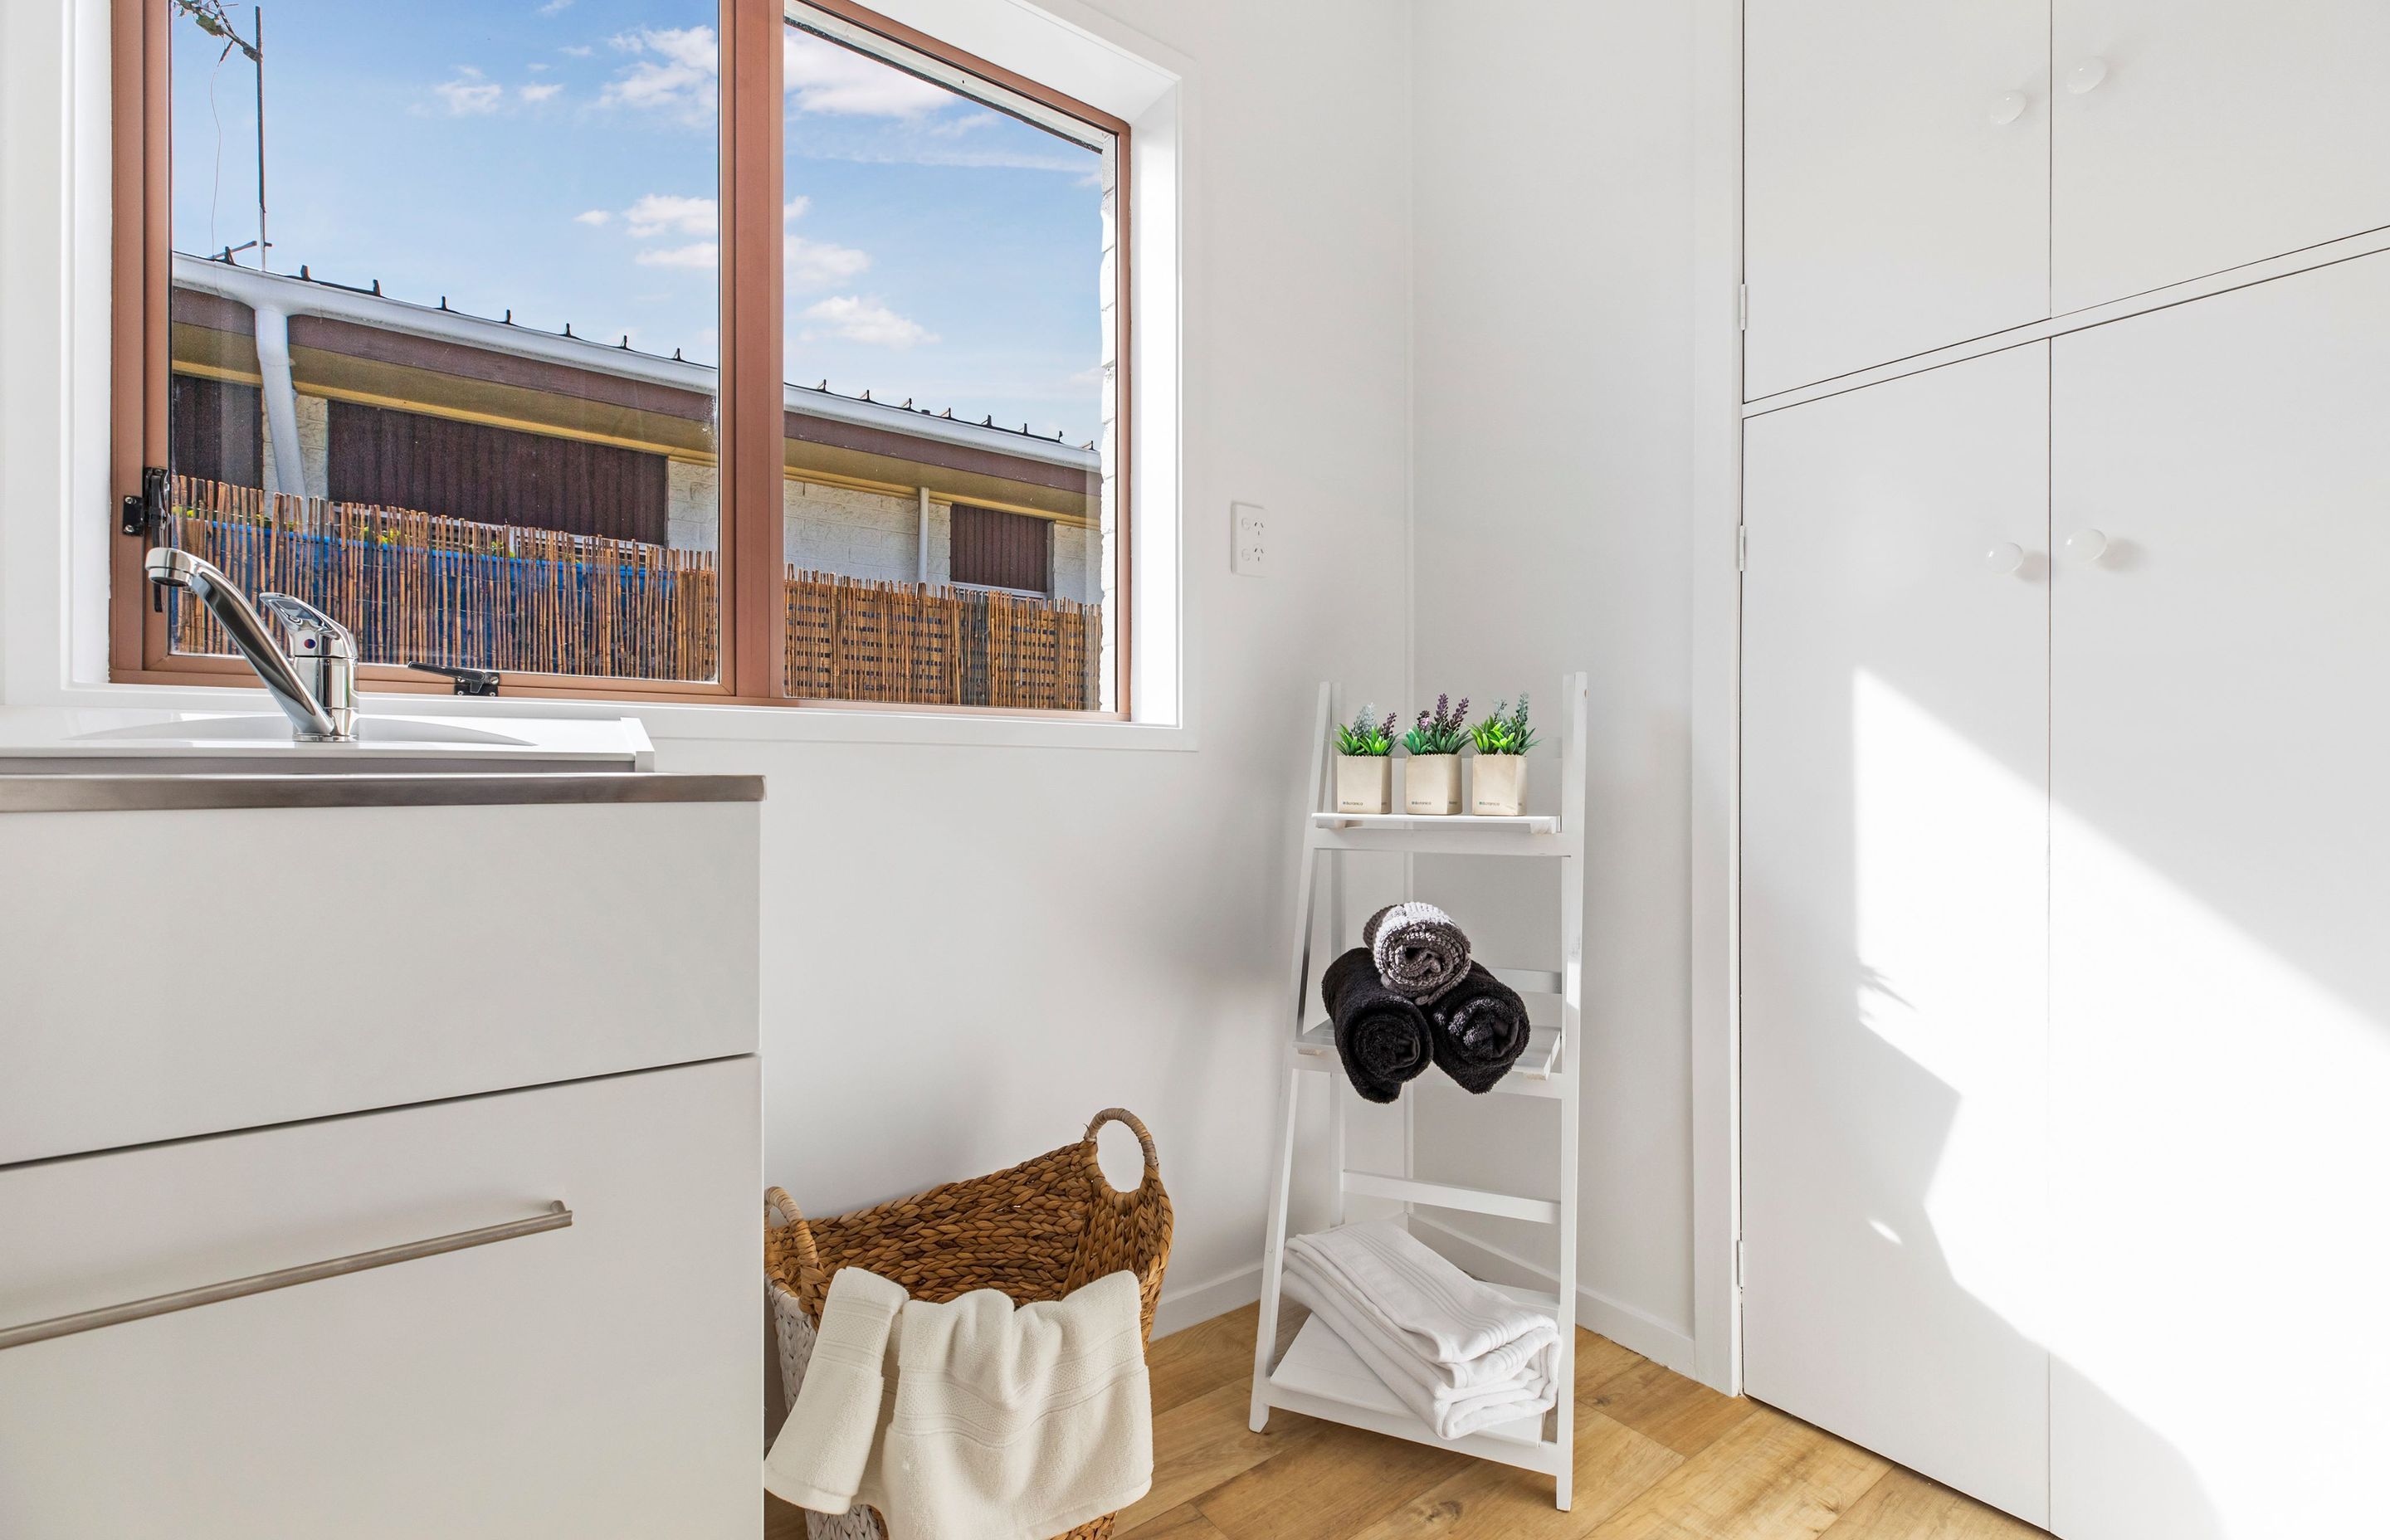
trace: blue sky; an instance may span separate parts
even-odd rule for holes
[[[399,7],[328,0],[281,0],[264,6],[267,182],[273,268],[361,285],[378,277],[389,295],[561,329],[713,362],[718,357],[714,7],[675,0],[429,0]],[[920,404],[1086,442],[1098,430],[1099,160],[1094,152],[819,39],[791,32],[786,43],[786,378]],[[254,77],[248,62],[178,18],[173,56],[174,245],[208,254],[256,237]],[[246,34],[251,7],[225,6]]]

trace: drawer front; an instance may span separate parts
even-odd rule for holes
[[[0,1534],[12,1539],[450,1537],[754,1536],[760,1524],[760,1140],[758,1061],[749,1057],[0,1171],[0,1328],[536,1215],[563,1201],[571,1226],[0,1350]]]
[[[23,815],[0,825],[0,1164],[756,1051],[758,810],[752,802],[688,804],[275,810]]]

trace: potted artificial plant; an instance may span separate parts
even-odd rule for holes
[[[1392,753],[1395,715],[1391,712],[1376,722],[1374,703],[1364,706],[1351,724],[1337,727],[1336,812],[1351,814],[1385,814],[1390,810]]]
[[[1417,815],[1446,815],[1458,813],[1460,806],[1459,752],[1465,741],[1468,699],[1464,697],[1457,708],[1451,707],[1447,696],[1440,694],[1434,711],[1420,710],[1414,727],[1406,733],[1403,740],[1409,755],[1405,773],[1404,812]]]
[[[1469,730],[1477,751],[1471,777],[1470,812],[1479,815],[1516,816],[1523,813],[1525,756],[1536,740],[1529,723],[1528,696],[1523,692],[1513,712],[1507,701],[1498,702],[1493,713]]]

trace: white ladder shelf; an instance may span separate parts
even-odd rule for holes
[[[1572,1502],[1579,1107],[1576,1044],[1580,1028],[1587,680],[1581,672],[1562,677],[1561,698],[1563,712],[1561,815],[1517,817],[1335,814],[1328,744],[1339,718],[1331,685],[1320,686],[1307,812],[1296,876],[1290,1007],[1292,1032],[1287,1056],[1254,1355],[1250,1426],[1259,1432],[1276,1407],[1551,1475],[1559,1509]],[[1493,1192],[1421,1180],[1413,1173],[1407,1126],[1417,1097],[1405,1096],[1405,1170],[1400,1175],[1353,1170],[1345,1162],[1345,1111],[1353,1093],[1341,1073],[1330,1022],[1303,1020],[1320,860],[1340,852],[1542,858],[1557,862],[1561,883],[1559,970],[1488,968],[1522,995],[1558,995],[1558,1020],[1536,1020],[1522,1059],[1488,1095],[1536,1096],[1560,1102],[1556,1199]],[[1343,1223],[1345,1198],[1360,1196],[1552,1225],[1558,1231],[1558,1296],[1506,1290],[1555,1314],[1561,1339],[1556,1406],[1542,1419],[1452,1439],[1441,1438],[1365,1374],[1352,1374],[1350,1357],[1313,1322],[1282,1356],[1275,1356],[1300,1097],[1306,1074],[1323,1074],[1330,1097],[1333,1150],[1339,1173],[1336,1222]]]

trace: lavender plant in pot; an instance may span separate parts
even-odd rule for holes
[[[1470,701],[1464,697],[1456,708],[1446,695],[1440,694],[1433,711],[1420,710],[1414,726],[1403,736],[1409,755],[1405,771],[1404,811],[1416,815],[1449,815],[1460,810],[1459,752],[1467,739],[1466,714]]]
[[[1392,712],[1376,721],[1374,702],[1363,707],[1351,724],[1337,727],[1336,809],[1339,813],[1384,814],[1390,810],[1392,754],[1395,716]]]
[[[1513,711],[1508,701],[1499,701],[1492,713],[1469,730],[1477,751],[1471,770],[1470,809],[1474,815],[1516,816],[1523,813],[1525,756],[1537,740],[1529,724],[1529,697],[1523,691]]]

